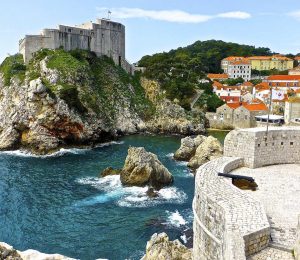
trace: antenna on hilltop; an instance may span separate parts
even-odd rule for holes
[[[107,19],[110,20],[112,12],[109,10],[108,11],[108,15]]]

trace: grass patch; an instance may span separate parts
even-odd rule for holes
[[[23,83],[25,78],[26,68],[26,67],[23,60],[23,56],[20,54],[15,54],[17,55],[10,56],[6,58],[0,66],[0,71],[3,75],[4,79],[4,85],[9,87],[11,79],[14,77],[16,77]]]

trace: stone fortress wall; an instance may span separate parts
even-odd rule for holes
[[[224,156],[238,156],[244,158],[245,166],[251,168],[256,168],[269,165],[292,163],[300,163],[300,127],[270,127],[268,133],[266,133],[266,128],[261,128],[243,129],[231,131],[226,137],[224,145]]]
[[[105,55],[112,58],[116,64],[122,66],[128,73],[132,73],[132,66],[126,61],[125,54],[125,25],[105,19],[97,19],[96,23],[90,22],[81,25],[71,26],[59,25],[57,29],[43,29],[40,35],[26,35],[24,39],[20,40],[19,45],[19,52],[23,55],[25,63],[28,63],[32,58],[34,53],[43,48],[54,49],[62,48],[67,51],[78,49],[94,51],[98,56]]]
[[[300,127],[283,127],[279,128],[271,128],[268,134],[268,139],[264,138],[266,128],[235,130],[229,133],[225,139],[224,150],[225,156],[202,165],[197,171],[195,182],[195,194],[193,203],[194,221],[194,242],[193,255],[195,260],[244,260],[248,256],[260,251],[268,246],[270,241],[270,225],[268,221],[266,213],[262,204],[251,196],[236,187],[232,185],[230,179],[218,176],[218,173],[228,173],[235,169],[245,166],[254,168],[279,163],[283,164],[288,163],[300,163]],[[300,259],[300,248],[299,243],[300,239],[300,230],[298,230],[298,246],[295,247],[295,255]],[[277,156],[277,152],[281,157]]]
[[[244,163],[243,158],[223,157],[207,163],[199,168],[197,172],[195,184],[195,195],[193,204],[194,216],[194,245],[193,252],[195,260],[220,260],[218,259],[239,260],[246,259],[246,256],[253,254],[268,246],[270,234],[270,226],[264,209],[261,203],[257,201],[233,185],[225,178],[218,176],[218,172],[223,173],[227,173],[242,166]]]

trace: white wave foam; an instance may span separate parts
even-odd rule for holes
[[[33,154],[28,151],[24,150],[5,151],[0,152],[0,154],[5,154],[13,156],[24,157],[44,158],[45,158],[61,156],[67,154],[82,154],[86,152],[91,149],[83,148],[71,148],[65,149],[67,148],[61,148],[60,150],[51,154],[43,155],[39,155]]]
[[[184,192],[179,190],[175,187],[168,187],[161,189],[158,193],[158,197],[154,198],[149,198],[146,193],[149,187],[135,187],[137,186],[129,187],[124,187],[121,183],[120,178],[117,174],[116,176],[107,176],[103,178],[98,178],[94,177],[84,178],[77,180],[78,183],[86,185],[90,185],[103,193],[94,197],[85,199],[75,205],[78,205],[76,206],[91,205],[99,203],[104,203],[110,201],[115,201],[118,206],[125,207],[149,207],[165,203],[171,203],[180,204],[187,200],[187,196]]]
[[[94,147],[96,148],[105,147],[113,145],[117,145],[124,144],[124,141],[113,141],[109,142],[98,144]]]
[[[188,223],[187,222],[184,218],[179,212],[177,209],[175,212],[167,212],[170,214],[168,218],[168,223],[173,226],[177,227],[184,226]]]
[[[187,242],[187,238],[185,234],[181,236],[180,237],[185,245]]]
[[[176,161],[176,164],[182,166],[187,166],[188,164],[188,162],[184,161]]]
[[[173,159],[174,155],[174,153],[170,153],[166,155],[167,157]]]
[[[148,187],[140,188],[135,187],[135,188],[139,189],[134,191],[131,195],[122,197],[117,203],[119,206],[124,207],[149,207],[158,205],[166,203],[179,204],[181,204],[185,202],[187,198],[187,195],[182,191],[175,187],[168,187],[161,189],[158,193],[158,197],[154,198],[149,198],[146,194]]]
[[[43,155],[37,155],[25,150],[4,151],[1,151],[0,154],[4,154],[13,156],[24,157],[42,158],[57,157],[62,156],[66,154],[83,154],[93,149],[94,148],[61,148],[60,150],[51,154]],[[112,145],[122,144],[125,142],[121,141],[121,142],[112,141],[112,142],[103,143],[96,146],[95,147],[95,148],[104,147]]]

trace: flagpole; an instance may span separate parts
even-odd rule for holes
[[[266,142],[267,140],[268,133],[269,127],[269,121],[271,108],[272,98],[272,86],[270,86],[270,94],[269,107],[268,111],[267,124],[265,139]]]

